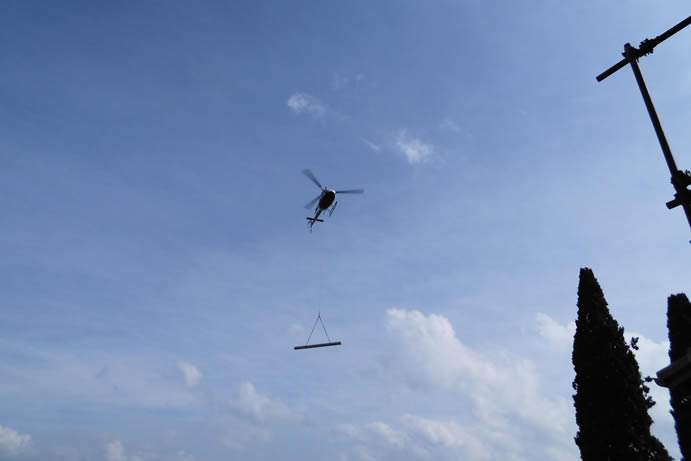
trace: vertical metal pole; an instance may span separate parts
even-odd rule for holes
[[[678,179],[681,173],[678,169],[652,101],[636,59],[633,54],[634,50],[628,42],[625,46],[624,57],[631,57],[630,64],[646,106],[648,112],[671,175],[671,181],[675,189],[677,198],[683,198],[687,194],[686,185]],[[691,206],[685,202],[681,204],[691,228]]]
[[[674,176],[678,170],[670,148],[667,141],[657,114],[642,75],[636,59],[631,59],[630,63],[641,93],[660,144],[666,161],[672,176]],[[625,55],[629,56],[632,52],[632,48],[631,45],[627,43],[625,46]]]

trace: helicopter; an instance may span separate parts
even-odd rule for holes
[[[327,210],[329,211],[329,216],[331,216],[338,202],[335,199],[337,194],[360,194],[364,193],[364,189],[337,190],[329,189],[323,186],[309,169],[305,169],[301,172],[318,186],[321,190],[320,194],[306,205],[305,208],[308,209],[317,204],[315,211],[314,217],[306,217],[311,232],[314,222],[323,222],[323,219],[318,219],[321,213]]]

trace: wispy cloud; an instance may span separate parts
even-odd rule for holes
[[[196,461],[196,458],[193,456],[188,454],[183,450],[179,450],[176,454],[174,459],[176,460],[174,461]]]
[[[238,386],[237,397],[228,404],[229,408],[237,415],[248,418],[254,422],[262,424],[272,422],[297,421],[302,418],[290,409],[278,399],[271,399],[267,395],[259,393],[251,382],[243,382]]]
[[[195,387],[199,382],[202,376],[201,372],[199,370],[196,366],[191,363],[184,361],[178,361],[178,367],[182,373],[186,384],[190,388]]]
[[[197,408],[202,404],[202,400],[196,392],[182,387],[177,374],[170,373],[179,370],[175,362],[169,363],[158,357],[150,357],[126,358],[104,354],[87,358],[19,344],[0,342],[0,352],[7,353],[14,351],[41,363],[41,367],[29,367],[22,363],[2,365],[3,379],[0,383],[0,392],[11,391],[29,395],[35,393],[61,400],[74,399],[111,404],[155,408]]]
[[[138,456],[129,457],[126,455],[125,448],[122,442],[118,440],[114,440],[106,444],[105,448],[106,454],[106,461],[142,461],[142,458]]]
[[[428,161],[434,152],[434,148],[431,144],[427,144],[421,141],[420,139],[409,136],[406,130],[400,130],[397,136],[395,146],[397,150],[405,156],[410,164],[414,164]]]
[[[363,138],[362,139],[362,140],[372,151],[376,152],[380,152],[381,150],[381,146],[367,139]]]
[[[395,446],[403,446],[404,442],[405,434],[392,428],[389,424],[383,422],[377,421],[360,425],[354,424],[345,424],[340,426],[339,430],[348,437],[358,441],[365,442],[380,439],[388,444]]]
[[[404,414],[390,424],[380,421],[361,424],[348,424],[340,426],[340,433],[348,439],[352,448],[348,459],[437,459],[442,460],[465,459],[479,460],[503,458],[508,459],[524,459],[516,453],[513,437],[501,440],[491,428],[484,428],[478,425],[464,425],[450,419],[442,420],[410,414]]]
[[[136,455],[128,456],[125,445],[119,440],[113,440],[105,445],[105,461],[143,461],[151,459],[168,459],[174,461],[196,461],[195,457],[189,454],[184,450],[178,450],[174,455],[162,456],[158,453],[149,453],[144,457]]]
[[[226,436],[222,437],[221,443],[229,448],[238,449],[244,449],[257,446],[266,443],[271,439],[273,431],[277,425],[293,422],[299,422],[303,420],[302,416],[290,408],[277,398],[272,398],[257,391],[253,383],[246,381],[237,386],[235,398],[227,403],[227,407],[237,419]]]
[[[331,87],[337,90],[343,89],[354,83],[356,84],[365,80],[366,76],[362,73],[335,73],[331,81]]]
[[[473,459],[482,459],[488,452],[475,434],[468,428],[461,425],[452,420],[439,420],[422,417],[410,414],[406,414],[401,419],[410,434],[417,435],[428,443],[445,447],[455,447],[464,448],[470,454]]]
[[[454,132],[455,133],[459,133],[463,130],[462,129],[454,120],[448,118],[441,120],[440,125],[439,125],[441,129]]]
[[[305,113],[310,115],[316,119],[322,119],[326,113],[326,107],[318,98],[306,93],[294,93],[286,102],[287,106],[296,114],[301,114]]]
[[[0,454],[3,454],[11,456],[21,455],[27,453],[31,447],[31,436],[27,434],[21,434],[13,429],[12,428],[0,426]]]

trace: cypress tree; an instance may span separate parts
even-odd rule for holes
[[[682,357],[691,346],[691,304],[685,294],[678,294],[668,297],[668,325],[670,345],[669,356],[672,362]],[[670,390],[671,397],[670,401],[681,452],[682,460],[691,460],[691,402],[683,403],[682,399],[689,393],[689,389]]]
[[[603,293],[591,269],[583,268],[580,272],[578,291],[578,315],[574,339],[573,360],[576,375],[573,385],[576,392],[573,398],[579,430],[575,438],[583,461],[667,461],[671,459],[661,442],[650,433],[651,419],[647,411],[654,403],[646,394],[648,389],[643,382],[634,355],[624,339],[623,330],[609,312]]]

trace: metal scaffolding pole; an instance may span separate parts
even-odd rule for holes
[[[637,62],[639,58],[653,52],[653,48],[682,29],[691,24],[691,15],[683,21],[652,40],[645,39],[637,49],[626,42],[624,48],[623,59],[596,77],[597,81],[601,81],[626,65],[630,64],[640,90],[671,175],[671,181],[675,189],[675,198],[665,205],[670,209],[680,205],[684,209],[690,228],[691,226],[691,192],[687,188],[691,183],[691,173],[687,171],[682,171],[678,169],[651,98]]]

